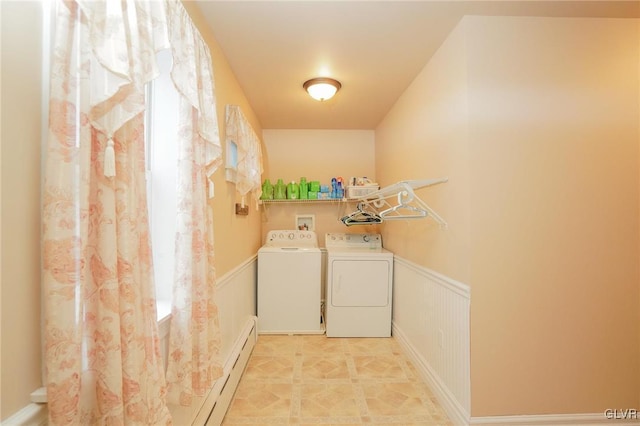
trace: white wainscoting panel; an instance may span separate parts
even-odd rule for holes
[[[395,255],[394,271],[393,316],[393,334],[410,356],[454,424],[465,425],[469,423],[470,413],[470,335],[469,330],[470,288],[466,285]]]
[[[256,314],[257,255],[254,255],[218,280],[217,295],[222,341],[221,357],[224,361],[232,351],[234,344],[242,332],[249,318],[253,318]]]

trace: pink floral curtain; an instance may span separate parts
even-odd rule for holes
[[[184,121],[180,132],[181,150],[179,168],[182,192],[177,240],[178,262],[171,333],[170,386],[197,392],[214,381],[219,371],[219,331],[213,289],[211,217],[207,209],[206,186],[220,155],[210,59],[205,45],[192,43],[198,36],[179,1],[56,1],[55,37],[51,61],[49,138],[47,147],[43,196],[43,285],[45,312],[44,338],[49,418],[50,425],[109,424],[171,424],[171,417],[166,403],[168,390],[159,349],[146,195],[144,145],[144,84],[156,76],[155,51],[170,46],[174,55],[174,82],[183,96]],[[208,59],[206,72],[195,69]],[[176,358],[178,346],[186,352]]]
[[[180,93],[180,128],[178,132],[178,190],[176,254],[167,376],[170,402],[186,406],[191,405],[194,396],[204,396],[222,374],[222,364],[219,355],[221,340],[217,306],[215,302],[215,283],[213,235],[213,216],[207,201],[211,175],[221,164],[221,151],[213,86],[214,80],[209,51],[183,7],[177,2],[167,2],[169,38],[174,62],[171,75],[176,88]]]
[[[218,318],[218,309],[215,303],[215,273],[213,267],[213,252],[212,215],[206,201],[206,175],[203,171],[205,165],[197,158],[203,158],[204,142],[196,131],[195,112],[190,104],[182,101],[180,107],[183,118],[192,117],[191,121],[180,121],[184,123],[181,129],[178,186],[180,194],[184,194],[178,204],[174,291],[172,299],[172,311],[167,379],[169,383],[170,402],[190,406],[195,396],[205,396],[207,391],[211,389],[216,379],[222,376],[222,367],[219,355],[221,340]]]
[[[102,24],[114,32],[114,41],[122,41],[123,34],[116,31],[124,25],[108,25],[110,14],[99,15],[99,2],[84,5],[69,1],[56,4],[56,24],[50,84],[50,115],[43,201],[43,279],[45,307],[45,350],[49,421],[51,425],[107,424],[168,424],[172,421],[165,402],[166,388],[159,348],[146,202],[143,113],[144,105],[143,85],[151,69],[108,68],[93,54],[92,45]],[[149,10],[137,9],[138,17],[135,28],[142,33],[153,25]],[[108,148],[113,151],[115,177],[105,177],[104,160]],[[140,43],[140,51],[153,52],[152,40],[143,38],[146,44]],[[115,45],[113,56],[120,60],[122,45]],[[139,38],[140,34],[128,34],[129,38]]]

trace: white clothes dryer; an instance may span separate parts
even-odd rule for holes
[[[316,232],[297,230],[276,230],[268,232],[264,246],[258,250],[257,312],[258,316],[258,332],[264,334],[324,334],[324,329],[321,317],[321,252],[318,246]]]
[[[326,336],[331,337],[391,337],[393,265],[393,253],[383,248],[381,234],[362,234],[328,233],[325,238],[327,252],[326,327]]]

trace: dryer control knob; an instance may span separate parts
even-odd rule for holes
[[[295,238],[295,234],[294,233],[290,233],[288,236],[289,239],[292,240]]]
[[[365,242],[369,242],[370,238],[371,237],[367,234],[363,234],[363,241]]]

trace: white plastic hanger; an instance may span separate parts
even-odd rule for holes
[[[401,181],[363,196],[357,197],[362,203],[376,211],[383,221],[395,220],[418,219],[430,217],[434,220],[444,229],[448,227],[447,223],[432,209],[414,193],[414,189],[418,189],[424,187],[447,182],[448,178],[440,178],[428,180],[413,180]],[[395,197],[397,200],[397,204],[393,206],[389,200]],[[384,206],[389,207],[384,210],[380,211]]]
[[[406,191],[400,191],[397,195],[398,204],[379,213],[379,215],[384,220],[417,219],[425,218],[428,214],[426,210],[409,204],[414,200],[415,194],[411,191],[404,190]],[[412,213],[403,213],[402,211],[408,211]]]

